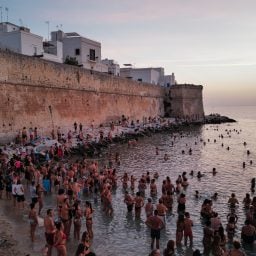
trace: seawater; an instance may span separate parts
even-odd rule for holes
[[[213,209],[218,212],[225,228],[229,210],[227,202],[231,193],[235,192],[240,203],[236,211],[238,218],[236,238],[240,240],[240,231],[245,219],[245,214],[242,203],[245,193],[250,191],[250,180],[256,176],[256,107],[241,107],[206,110],[206,113],[216,112],[237,119],[238,123],[215,125],[207,125],[184,129],[182,137],[177,134],[176,140],[169,134],[157,134],[151,137],[142,138],[135,147],[129,148],[125,145],[113,146],[112,152],[120,151],[121,159],[121,165],[118,169],[118,176],[121,177],[125,172],[138,178],[148,171],[153,174],[156,170],[161,175],[157,181],[158,187],[158,197],[152,199],[155,204],[161,195],[161,185],[164,178],[168,175],[174,183],[178,175],[185,171],[189,180],[190,185],[185,192],[187,197],[186,210],[190,212],[191,218],[194,222],[194,248],[202,249],[203,226],[200,216],[201,205],[204,199],[212,196],[214,192],[218,192],[219,196],[218,200],[214,201]],[[123,202],[124,192],[119,178],[118,187],[113,196],[114,218],[108,218],[102,213],[100,204],[94,204],[95,211],[94,222],[95,237],[93,245],[95,252],[99,255],[125,255],[129,256],[136,255],[148,255],[150,251],[150,232],[144,223],[145,219],[144,211],[140,219],[136,219],[134,215],[129,215]],[[161,234],[160,248],[163,249],[169,239],[175,239],[177,212],[177,204],[175,200],[172,214],[168,215],[166,221],[166,227]],[[183,246],[177,249],[177,255],[191,254],[191,248]],[[205,176],[199,180],[195,177],[191,178],[188,173],[192,170],[196,172],[201,171]],[[256,247],[245,248],[247,255],[255,255]],[[194,196],[195,190],[199,190],[201,197],[197,201]],[[213,166],[218,171],[217,176],[212,176],[212,170]],[[169,155],[168,162],[163,159],[165,153]],[[231,130],[230,137],[226,134],[225,129]],[[159,156],[155,152],[156,145],[159,149]],[[192,155],[188,154],[189,147],[193,150]],[[150,196],[148,188],[145,199]],[[246,162],[246,168],[242,167],[242,162]],[[220,139],[219,134],[223,134],[224,138]],[[247,155],[246,150],[250,150],[251,154]],[[181,154],[181,150],[185,150],[185,155]],[[200,140],[207,142],[205,146]],[[247,147],[242,144],[247,141]],[[170,145],[173,140],[175,145]],[[253,164],[248,164],[251,159]],[[233,130],[239,130],[239,134]],[[225,149],[229,146],[230,150]]]
[[[148,171],[152,174],[157,170],[160,175],[157,181],[158,189],[158,196],[152,200],[156,204],[161,195],[161,185],[166,176],[170,177],[173,183],[182,172],[186,172],[190,184],[185,192],[187,198],[186,209],[191,215],[193,222],[194,243],[193,248],[182,246],[176,249],[176,255],[191,255],[193,249],[199,249],[203,251],[202,241],[203,233],[203,225],[200,215],[201,205],[205,198],[210,198],[214,192],[218,192],[219,196],[218,200],[213,202],[213,209],[218,212],[224,226],[226,227],[229,210],[227,202],[231,193],[235,193],[240,203],[235,213],[239,216],[235,238],[240,239],[240,232],[245,219],[245,213],[242,202],[246,192],[250,193],[250,180],[256,176],[256,107],[227,107],[206,109],[206,114],[213,113],[220,113],[236,119],[237,123],[214,125],[206,125],[183,129],[181,137],[177,132],[175,141],[171,134],[157,134],[150,137],[140,138],[136,147],[129,147],[125,145],[112,145],[108,151],[120,153],[121,165],[117,168],[118,178],[118,187],[113,194],[113,203],[114,213],[113,217],[106,217],[101,208],[100,198],[96,202],[92,196],[82,198],[91,201],[95,210],[93,218],[94,239],[92,249],[99,256],[132,256],[136,255],[147,256],[150,252],[150,232],[144,222],[146,218],[143,210],[140,219],[136,219],[134,215],[127,214],[126,206],[123,201],[124,195],[120,179],[126,171],[130,177],[132,173],[137,179]],[[162,252],[170,238],[175,240],[177,213],[176,195],[174,201],[173,212],[166,217],[166,227],[161,233],[160,247]],[[69,255],[74,255],[77,242],[72,240],[68,242]],[[199,180],[189,175],[192,169],[196,173],[200,170],[205,176]],[[256,255],[256,245],[244,249],[247,255]],[[45,209],[50,206],[55,207],[52,196],[46,198]],[[42,228],[38,233],[42,240],[33,249],[38,251],[44,240]],[[102,165],[107,163],[107,157],[98,160]],[[194,199],[195,190],[199,191],[200,199]],[[212,172],[212,167],[216,167],[217,175],[213,177]],[[149,187],[146,192],[145,201],[150,196]],[[164,161],[164,154],[168,154],[170,160]],[[155,147],[159,147],[159,156],[155,152]],[[226,134],[226,130],[231,130],[230,136]],[[192,148],[192,156],[187,152]],[[251,154],[247,155],[246,150],[250,150]],[[244,169],[242,165],[244,161],[246,165]],[[246,140],[247,146],[242,145]],[[224,138],[219,138],[222,133]],[[206,141],[205,145],[200,140]],[[248,164],[251,159],[253,164]],[[85,230],[85,224],[81,230]],[[227,248],[232,245],[227,244]],[[230,150],[225,149],[229,146]],[[184,150],[185,154],[180,153]]]

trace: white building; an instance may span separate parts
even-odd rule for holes
[[[108,67],[101,62],[101,45],[100,43],[81,36],[75,32],[69,33],[65,33],[59,30],[60,31],[55,31],[51,33],[51,41],[61,41],[63,44],[63,59],[65,63],[66,58],[70,57],[74,58],[78,61],[78,65],[82,66],[86,69],[102,72],[108,72]]]
[[[134,80],[134,81],[138,81],[142,82],[147,83],[169,87],[175,84],[176,83],[174,73],[171,74],[173,75],[164,75],[164,68],[160,67],[156,68],[151,67],[147,68],[134,68],[130,67],[128,68],[121,68],[120,71],[120,76],[123,77]]]
[[[63,43],[59,41],[49,41],[47,42],[43,42],[43,46],[44,50],[43,57],[41,58],[55,62],[62,63],[63,63]]]
[[[7,49],[12,51],[18,53],[31,56],[34,55],[42,55],[43,51],[43,43],[42,45],[43,38],[40,36],[31,33],[29,28],[24,27],[22,26],[18,26],[14,24],[7,22],[4,22],[0,23],[0,48],[3,49]]]
[[[160,85],[167,87],[169,87],[178,83],[176,82],[174,73],[170,74],[172,75],[165,75],[163,81],[164,82]]]
[[[107,59],[103,59],[102,62],[103,64],[107,65],[108,69],[108,73],[113,75],[116,76],[120,76],[120,67],[118,63],[117,63],[113,60]]]
[[[16,25],[8,22],[0,23],[0,49],[7,49],[14,52],[30,56],[35,56],[40,57],[44,59],[56,62],[63,63],[63,57],[62,42],[49,42],[43,43],[43,37],[37,35],[30,32],[30,29],[25,27]]]

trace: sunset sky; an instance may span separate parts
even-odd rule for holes
[[[130,63],[138,67],[164,67],[166,75],[174,72],[179,83],[191,83],[204,85],[204,102],[206,106],[233,105],[256,105],[256,0],[133,0],[16,0],[0,0],[0,6],[2,6],[2,18],[5,22],[7,18],[6,6],[8,10],[9,21],[16,24],[28,26],[32,33],[38,34],[46,38],[48,33],[46,21],[50,21],[50,30],[56,30],[58,25],[65,32],[76,32],[84,36],[102,43],[102,57],[116,60],[119,64]]]

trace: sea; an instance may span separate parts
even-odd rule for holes
[[[182,246],[176,247],[176,255],[192,255],[193,250],[198,249],[202,252],[203,222],[200,216],[201,205],[206,198],[210,199],[216,191],[219,195],[217,200],[213,202],[213,209],[218,212],[225,229],[227,222],[227,214],[231,211],[227,203],[231,193],[235,193],[240,205],[235,209],[238,217],[235,239],[240,240],[241,230],[245,220],[245,210],[242,203],[246,193],[250,193],[251,197],[256,196],[250,191],[251,179],[256,177],[256,106],[210,107],[205,109],[205,114],[216,113],[233,118],[238,122],[213,125],[209,124],[200,126],[186,127],[174,134],[166,133],[156,134],[152,136],[140,138],[136,146],[130,147],[126,144],[120,145],[112,145],[101,159],[96,159],[101,166],[108,163],[107,153],[120,153],[121,165],[116,167],[118,178],[118,187],[113,193],[113,206],[114,212],[113,217],[107,217],[102,210],[100,199],[92,195],[83,197],[81,201],[90,200],[94,209],[93,223],[94,237],[92,247],[97,256],[148,256],[151,250],[150,245],[151,241],[149,228],[145,224],[146,217],[143,210],[140,218],[136,218],[134,214],[128,214],[124,199],[124,192],[121,182],[121,178],[126,171],[130,175],[134,175],[138,179],[149,170],[151,175],[157,171],[160,175],[157,181],[158,192],[157,197],[152,198],[155,206],[161,196],[161,186],[164,179],[169,176],[174,184],[179,174],[187,172],[189,186],[184,192],[187,198],[186,209],[190,214],[194,224],[193,228],[194,240],[192,247],[185,246],[183,241]],[[160,246],[161,254],[169,239],[175,240],[177,213],[177,196],[174,196],[174,202],[173,211],[166,216],[166,227],[161,232]],[[37,256],[44,243],[43,228],[39,228],[37,232],[37,242],[33,245],[26,244],[31,247]],[[69,255],[74,255],[78,242],[71,238],[68,244]],[[256,255],[256,244],[249,246],[243,246],[246,255]],[[45,210],[49,207],[55,207],[55,203],[52,197],[48,196],[46,200]],[[199,171],[204,175],[201,179],[189,175],[192,169],[195,174]],[[17,228],[16,237],[22,236],[21,229]],[[28,230],[28,225],[26,221],[27,217],[24,213],[23,220]],[[195,190],[199,190],[200,198],[195,198]],[[145,201],[150,195],[148,186],[145,197]],[[163,160],[165,153],[169,156],[168,161]],[[213,176],[212,171],[216,167],[217,174]],[[232,243],[227,243],[227,248],[232,248]],[[84,220],[82,230],[86,230]],[[156,147],[160,149],[156,156]],[[193,154],[188,154],[191,147]],[[181,154],[183,149],[186,154]],[[246,154],[249,149],[250,155]],[[242,166],[245,161],[245,167]]]

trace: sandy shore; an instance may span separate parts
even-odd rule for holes
[[[20,244],[21,242],[21,238],[15,236],[14,227],[12,222],[8,220],[6,216],[2,211],[3,204],[1,201],[0,205],[1,209],[0,210],[0,224],[1,228],[0,237],[0,256],[23,256],[30,255],[32,256],[31,252],[22,248],[21,248]]]

